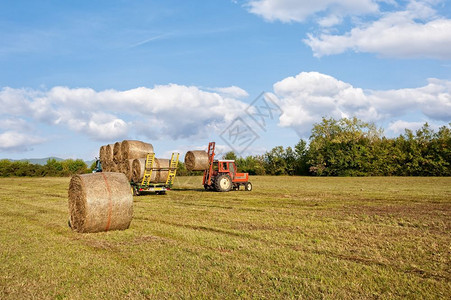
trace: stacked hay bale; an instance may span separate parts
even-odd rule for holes
[[[122,142],[116,142],[113,147],[113,160],[116,165],[120,164],[120,163],[122,159],[121,146]]]
[[[111,144],[100,147],[99,156],[99,158],[101,162],[102,168],[104,172],[109,172],[113,170],[114,168],[113,154],[113,150],[114,144]]]
[[[132,164],[134,160],[135,159],[127,159],[121,163],[121,173],[124,173],[129,181],[131,180],[132,176]]]
[[[145,169],[145,161],[148,153],[154,153],[154,149],[152,145],[141,141],[131,140],[126,140],[113,144],[105,145],[100,148],[100,160],[102,164],[103,171],[123,173],[129,181],[141,182],[143,178]],[[152,176],[150,182],[153,183],[166,183],[170,165],[170,159],[161,159],[155,158],[153,168]]]
[[[170,164],[170,159],[162,159],[154,158],[154,165],[150,180],[151,183],[162,183],[166,182],[168,175]],[[144,158],[140,158],[133,160],[132,167],[132,172],[131,179],[135,182],[141,182],[144,176],[145,167],[145,163],[146,159]]]
[[[74,231],[86,233],[114,230],[123,230],[129,228],[133,215],[133,198],[130,189],[130,185],[128,180],[125,175],[120,173],[103,172],[98,173],[79,175],[73,176],[70,182],[68,193],[68,199],[70,218],[69,224]]]
[[[121,153],[119,157],[123,160],[131,159],[131,160],[139,158],[145,158],[148,153],[154,153],[154,149],[152,145],[141,141],[125,140],[121,143],[120,149],[120,153]]]

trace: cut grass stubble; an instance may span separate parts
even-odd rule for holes
[[[228,298],[387,298],[398,297],[421,298],[450,298],[451,282],[450,260],[451,194],[451,178],[322,178],[300,177],[251,177],[255,190],[224,193],[202,191],[200,177],[177,177],[174,189],[166,195],[147,195],[134,198],[134,217],[129,230],[90,234],[76,234],[68,228],[67,190],[69,178],[0,178],[0,242],[0,298],[149,298],[175,297]]]

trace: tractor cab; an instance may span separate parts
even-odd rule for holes
[[[237,170],[236,165],[234,160],[215,160],[213,163],[213,174],[216,175],[220,173],[223,173],[228,174],[234,183],[243,182],[247,182],[249,178],[248,173],[237,173]]]

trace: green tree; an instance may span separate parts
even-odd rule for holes
[[[305,141],[301,139],[295,146],[295,160],[296,158],[295,167],[295,174],[298,175],[308,175],[309,173],[309,150],[306,141]]]
[[[285,174],[291,175],[295,175],[296,174],[297,160],[296,153],[291,147],[287,147],[285,150],[284,157],[283,155],[285,162]]]
[[[245,158],[241,157],[236,160],[237,169],[241,172],[248,173],[251,175],[264,175],[266,174],[265,169],[265,165],[264,158],[261,154],[260,156],[248,156]]]
[[[0,160],[0,176],[3,177],[8,177],[12,175],[10,173],[11,163],[12,165],[11,161],[10,161],[6,159],[2,159],[4,160]]]
[[[86,164],[83,160],[79,159],[74,160],[72,159],[68,159],[61,162],[62,168],[61,175],[59,176],[67,176],[77,174],[81,174],[89,172],[89,171]]]
[[[238,157],[237,156],[234,151],[231,151],[227,152],[224,156],[223,154],[223,159],[226,160],[237,160]]]
[[[338,120],[322,118],[322,122],[314,125],[310,139],[309,152],[309,163],[311,172],[317,175],[336,176],[355,176],[366,175],[370,166],[369,159],[370,145],[380,139],[382,131],[373,124],[363,122],[356,118],[349,119],[345,118]]]
[[[46,177],[47,176],[62,176],[63,167],[62,163],[57,161],[54,159],[49,159],[44,167]]]
[[[287,171],[286,154],[284,149],[282,146],[278,146],[273,148],[270,152],[267,152],[264,156],[265,168],[265,172],[266,174],[275,175],[283,175],[287,174],[286,169]]]

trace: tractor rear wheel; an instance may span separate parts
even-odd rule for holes
[[[245,191],[252,191],[252,187],[253,189],[251,182],[247,182],[245,185]]]
[[[223,192],[227,192],[231,190],[232,188],[232,181],[229,175],[225,174],[222,174],[217,177],[215,181],[215,185],[216,191]]]

